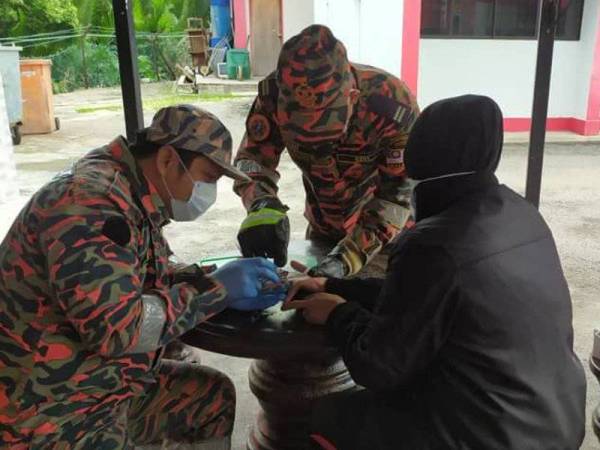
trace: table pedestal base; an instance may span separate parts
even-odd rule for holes
[[[317,400],[329,394],[357,388],[356,387],[340,357],[329,357],[313,361],[256,360],[252,363],[249,373],[250,388],[259,401],[262,409],[258,414],[257,422],[249,437],[247,450],[305,450],[308,442],[308,427],[312,408]]]

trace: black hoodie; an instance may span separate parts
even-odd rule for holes
[[[415,399],[414,406],[423,433],[422,448],[464,449],[577,450],[583,440],[585,425],[585,375],[573,349],[571,298],[551,233],[538,211],[507,187],[499,185],[493,174],[499,161],[502,144],[502,116],[496,104],[486,97],[466,96],[439,102],[426,109],[415,125],[404,156],[409,176],[420,180],[474,171],[471,175],[454,176],[421,182],[416,189],[417,226],[400,237],[393,250],[385,280],[328,280],[327,290],[345,297],[350,301],[336,308],[326,324],[355,382],[402,405],[409,391]]]

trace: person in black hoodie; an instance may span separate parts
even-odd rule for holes
[[[572,310],[570,295],[551,232],[538,211],[515,192],[498,182],[494,174],[499,162],[503,141],[502,113],[496,103],[487,97],[469,95],[436,102],[424,111],[413,128],[404,157],[407,173],[417,184],[413,194],[416,226],[401,236],[394,245],[385,280],[305,278],[294,283],[283,309],[301,309],[309,322],[326,325],[327,332],[339,350],[353,378],[363,389],[328,397],[316,406],[310,431],[315,448],[347,450],[362,449],[451,449],[578,450],[585,433],[585,375],[573,348]],[[294,299],[300,291],[311,294],[303,299]]]

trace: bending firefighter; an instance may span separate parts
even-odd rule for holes
[[[311,275],[349,276],[357,273],[402,230],[410,216],[409,204],[411,188],[405,174],[403,154],[409,132],[418,114],[416,101],[403,82],[382,70],[349,62],[344,45],[324,26],[312,25],[285,43],[280,54],[276,71],[259,83],[259,93],[247,118],[246,133],[235,160],[236,167],[249,176],[251,181],[237,180],[234,189],[242,198],[249,215],[242,224],[238,237],[244,256],[261,256],[274,258],[276,265],[283,266],[287,260],[287,249],[290,233],[286,207],[278,198],[278,163],[285,147],[302,173],[306,199],[305,215],[309,223],[307,237],[327,242],[332,250],[324,260],[310,271]]]

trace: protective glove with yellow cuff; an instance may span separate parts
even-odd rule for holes
[[[289,220],[286,214],[288,208],[275,198],[258,199],[250,209],[246,218],[241,225],[238,235],[238,240],[244,257],[261,257],[272,258],[277,266],[282,267],[287,263],[287,249],[290,237],[290,229]]]

